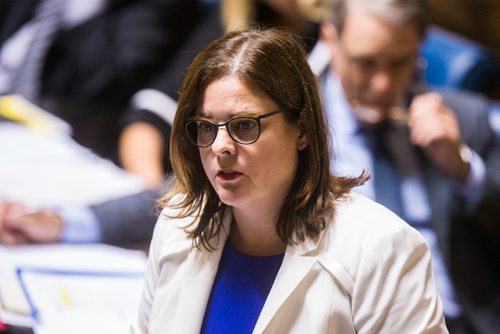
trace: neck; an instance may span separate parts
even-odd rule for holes
[[[233,211],[234,219],[229,237],[229,241],[234,248],[245,254],[255,256],[269,256],[283,253],[286,249],[286,245],[279,237],[276,230],[277,219],[277,215],[260,215],[252,214],[248,215],[237,211]]]

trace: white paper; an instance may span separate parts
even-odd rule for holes
[[[131,314],[135,314],[140,296],[141,286],[146,263],[146,256],[142,251],[129,250],[102,244],[60,244],[56,245],[35,245],[11,247],[0,245],[0,300],[5,309],[0,309],[0,318],[7,323],[24,326],[34,326],[38,333],[50,334],[63,333],[88,333],[100,333],[102,327],[102,333],[117,333],[124,332],[117,327],[129,326]],[[44,314],[44,322],[37,324],[32,322],[30,305],[27,300],[17,273],[18,267],[26,272],[26,268],[59,272],[64,271],[74,272],[74,275],[45,275],[32,273],[26,276],[26,284],[41,315]],[[69,309],[65,312],[59,312],[57,298],[61,293],[63,287],[78,309]],[[119,275],[114,279],[110,279],[96,273]],[[89,324],[97,325],[99,320],[102,324],[89,331]],[[91,273],[93,275],[76,275],[81,272]],[[90,309],[98,310],[99,312],[86,312]],[[101,312],[103,307],[107,309],[107,313]],[[67,330],[70,323],[72,327],[71,332]]]
[[[67,135],[58,133],[48,134],[38,132],[18,124],[3,122],[0,127],[0,200],[19,201],[26,203],[34,207],[53,207],[92,204],[138,192],[144,189],[139,178],[118,167],[110,161],[104,159],[78,144]]]
[[[37,311],[34,315],[36,321],[34,328],[35,333],[125,333],[133,320],[137,311],[143,284],[143,272],[130,273],[86,272],[21,270],[21,279],[33,310]]]

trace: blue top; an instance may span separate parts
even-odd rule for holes
[[[282,262],[284,254],[262,257],[250,256],[239,252],[226,242],[206,310],[201,333],[251,333],[255,325]]]

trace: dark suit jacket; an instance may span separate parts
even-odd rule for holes
[[[463,92],[441,91],[446,103],[457,115],[463,141],[483,158],[486,166],[486,188],[483,198],[475,212],[468,214],[463,202],[454,190],[453,184],[442,176],[424,157],[422,160],[432,212],[431,223],[438,236],[449,271],[466,316],[480,333],[497,333],[500,328],[500,225],[500,213],[498,209],[500,202],[500,148],[488,120],[488,102],[478,96]]]
[[[164,94],[175,100],[178,99],[185,72],[198,53],[211,42],[223,35],[223,28],[221,24],[220,11],[218,3],[208,3],[203,8],[203,16],[190,34],[183,42],[174,58],[159,72],[154,76],[152,81],[147,84],[146,88],[155,90]],[[124,128],[130,124],[136,122],[148,123],[156,128],[162,137],[163,143],[163,167],[165,171],[170,171],[170,165],[168,146],[170,137],[171,125],[154,113],[147,110],[137,109],[131,106],[122,119],[121,127]]]
[[[91,206],[91,208],[98,220],[104,243],[125,247],[140,247],[149,246],[156,221],[157,221],[159,212],[156,207],[156,202],[167,190],[166,186],[156,189],[147,191],[112,200]]]

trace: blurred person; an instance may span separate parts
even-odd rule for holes
[[[172,129],[170,152],[175,181],[171,192],[160,201],[163,211],[156,225],[150,251],[142,299],[137,320],[131,329],[131,333],[248,333],[252,332],[301,333],[389,333],[446,333],[441,302],[434,282],[427,245],[419,233],[387,209],[362,196],[352,193],[351,189],[365,181],[366,176],[340,177],[330,174],[329,136],[316,80],[308,65],[305,51],[297,36],[283,30],[272,29],[233,32],[209,45],[195,59],[187,71]]]
[[[36,104],[68,121],[73,126],[73,136],[77,141],[101,155],[118,163],[117,143],[123,124],[120,120],[127,111],[133,94],[146,86],[156,74],[173,60],[182,44],[196,26],[202,14],[198,0],[99,0],[87,1],[63,0],[29,0],[25,1],[5,0],[0,3],[0,94],[20,94]],[[171,69],[171,80],[176,81],[182,70]],[[158,186],[161,180],[145,181],[149,187]]]
[[[148,245],[157,217],[155,201],[163,191],[170,175],[169,170],[168,143],[171,125],[177,104],[171,96],[176,96],[184,71],[201,47],[222,34],[222,27],[213,24],[219,20],[218,7],[210,5],[204,8],[202,21],[193,23],[193,32],[183,39],[178,51],[148,83],[132,96],[126,108],[126,112],[120,120],[118,128],[123,130],[120,136],[120,161],[122,166],[141,177],[149,190],[136,194],[103,202],[87,207],[61,207],[32,209],[21,203],[0,203],[0,242],[13,245],[66,242],[72,243],[93,242],[102,242],[121,246]],[[188,8],[193,1],[185,1],[181,8]],[[84,122],[90,127],[90,122]]]
[[[118,198],[85,207],[77,206],[34,210],[18,202],[0,202],[0,244],[13,246],[31,244],[64,243],[104,243],[129,248],[138,248],[146,250],[150,242],[155,223],[158,217],[155,202],[165,191],[166,186]]]
[[[333,135],[337,153],[332,161],[333,170],[342,175],[356,175],[363,169],[371,170],[374,177],[356,190],[387,206],[420,231],[430,244],[433,257],[433,266],[444,305],[445,316],[450,333],[496,333],[500,327],[500,270],[498,241],[492,240],[490,230],[498,229],[498,203],[500,196],[500,155],[499,146],[488,121],[488,101],[475,95],[456,91],[429,92],[419,75],[417,63],[420,44],[424,38],[428,20],[425,2],[421,0],[331,0],[328,15],[321,27],[322,41],[318,47],[326,50],[330,58],[326,68],[318,71],[330,129]]]
[[[120,128],[124,129],[121,134],[118,145],[119,161],[124,168],[141,176],[149,187],[154,187],[160,185],[170,170],[169,152],[168,150],[171,127],[177,105],[178,94],[185,70],[200,50],[206,45],[223,34],[223,28],[220,21],[219,5],[217,1],[205,0],[198,10],[203,13],[196,25],[191,32],[183,41],[175,57],[169,61],[163,69],[157,73],[145,87],[133,95],[127,112],[121,122]]]

